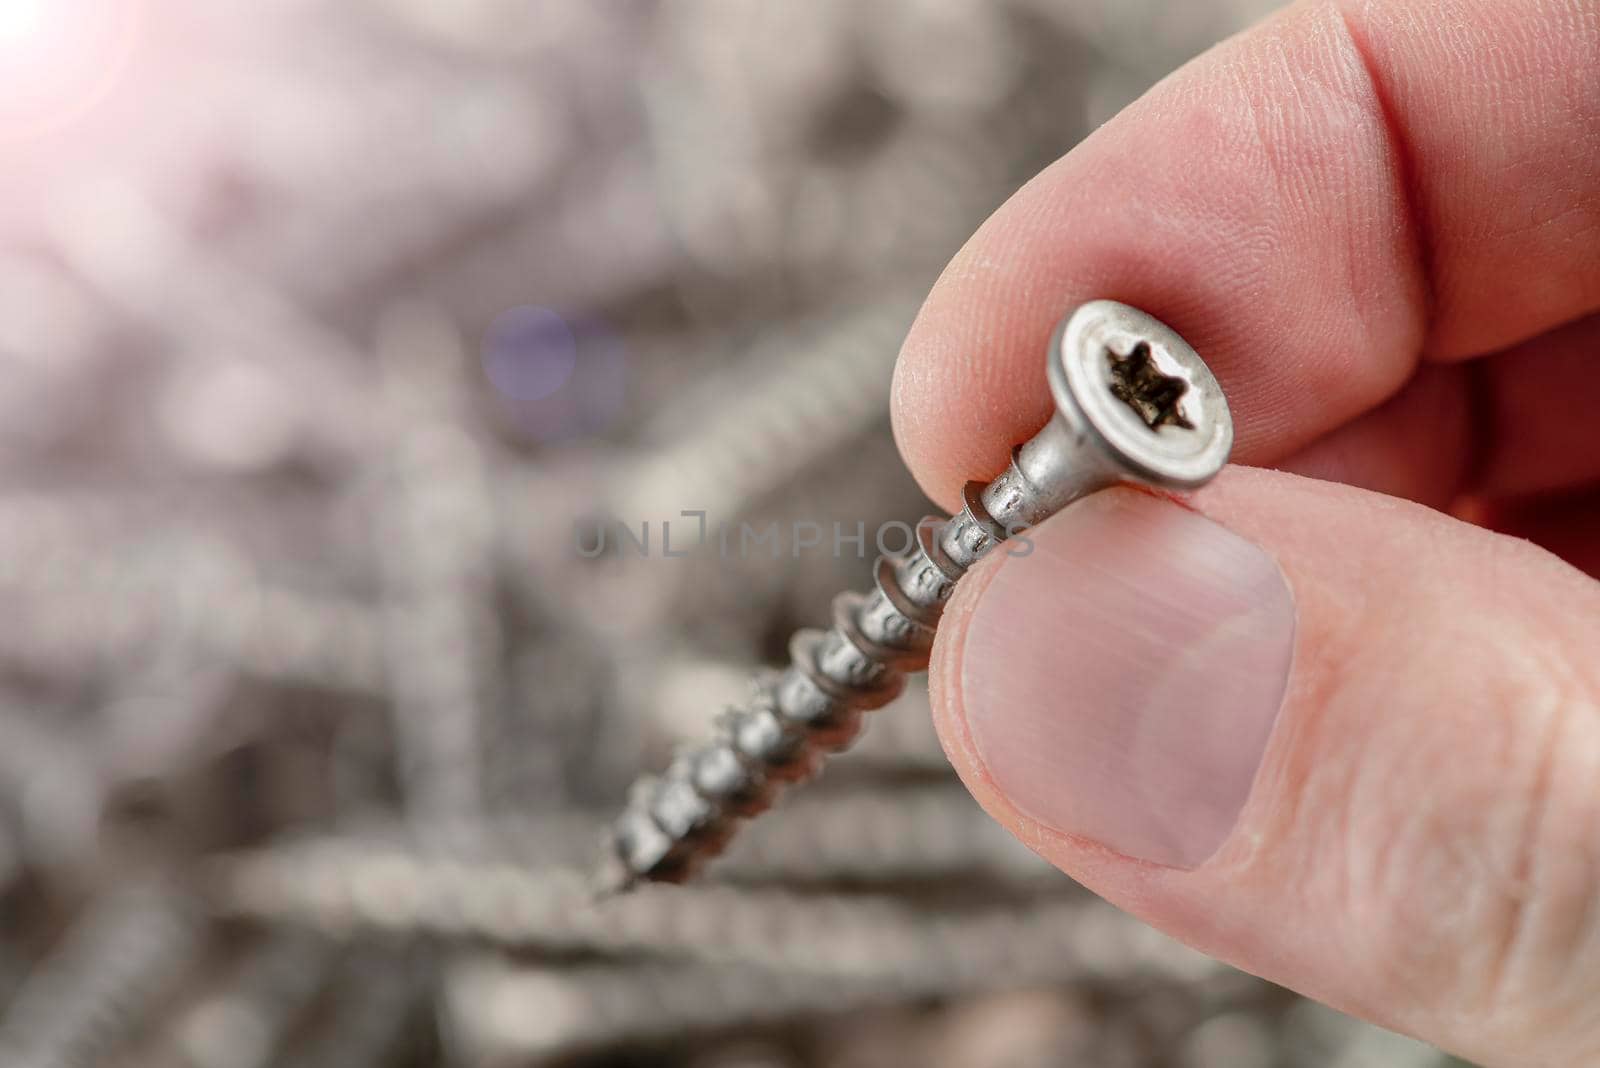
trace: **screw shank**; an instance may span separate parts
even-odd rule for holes
[[[1031,439],[1013,451],[1011,466],[984,489],[982,501],[989,514],[1010,535],[1035,525],[1075,500],[1126,477],[1097,446],[1096,440],[1058,414]]]

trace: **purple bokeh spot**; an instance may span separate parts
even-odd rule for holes
[[[510,400],[522,402],[536,401],[549,396],[567,385],[577,365],[578,342],[573,330],[561,316],[546,307],[521,306],[502,313],[489,328],[482,355],[485,372],[496,390]]]
[[[484,372],[519,431],[529,437],[546,441],[601,433],[613,423],[622,410],[627,380],[627,353],[621,339],[607,326],[593,319],[565,317],[546,307],[520,306],[498,316],[487,332],[482,352]]]

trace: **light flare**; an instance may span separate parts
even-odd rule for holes
[[[0,0],[0,142],[13,141],[55,131],[90,110],[110,92],[129,62],[135,41],[141,0]]]
[[[49,5],[46,0],[11,0],[6,5],[0,5],[0,56],[10,51],[24,49],[44,33],[49,24]]]

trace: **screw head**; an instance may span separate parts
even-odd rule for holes
[[[1195,488],[1212,479],[1227,461],[1234,436],[1229,407],[1217,381],[1195,350],[1167,325],[1141,310],[1110,300],[1097,300],[1082,305],[1057,328],[1049,352],[1048,373],[1052,393],[1062,417],[1124,476],[1171,488]]]

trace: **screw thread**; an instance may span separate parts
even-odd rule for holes
[[[1018,464],[1019,449],[1007,470],[991,483],[969,482],[964,489],[965,507],[947,521],[928,516],[917,525],[915,542],[905,552],[878,557],[872,591],[841,593],[833,603],[834,624],[825,631],[803,629],[793,636],[788,667],[757,678],[753,697],[719,717],[714,741],[679,753],[662,775],[643,777],[634,784],[625,809],[613,826],[608,884],[622,888],[639,881],[682,881],[723,849],[740,823],[768,809],[783,786],[813,777],[829,755],[847,748],[861,732],[863,713],[883,706],[900,694],[907,673],[926,669],[939,617],[961,576],[999,544],[1061,505],[1040,492]]]

